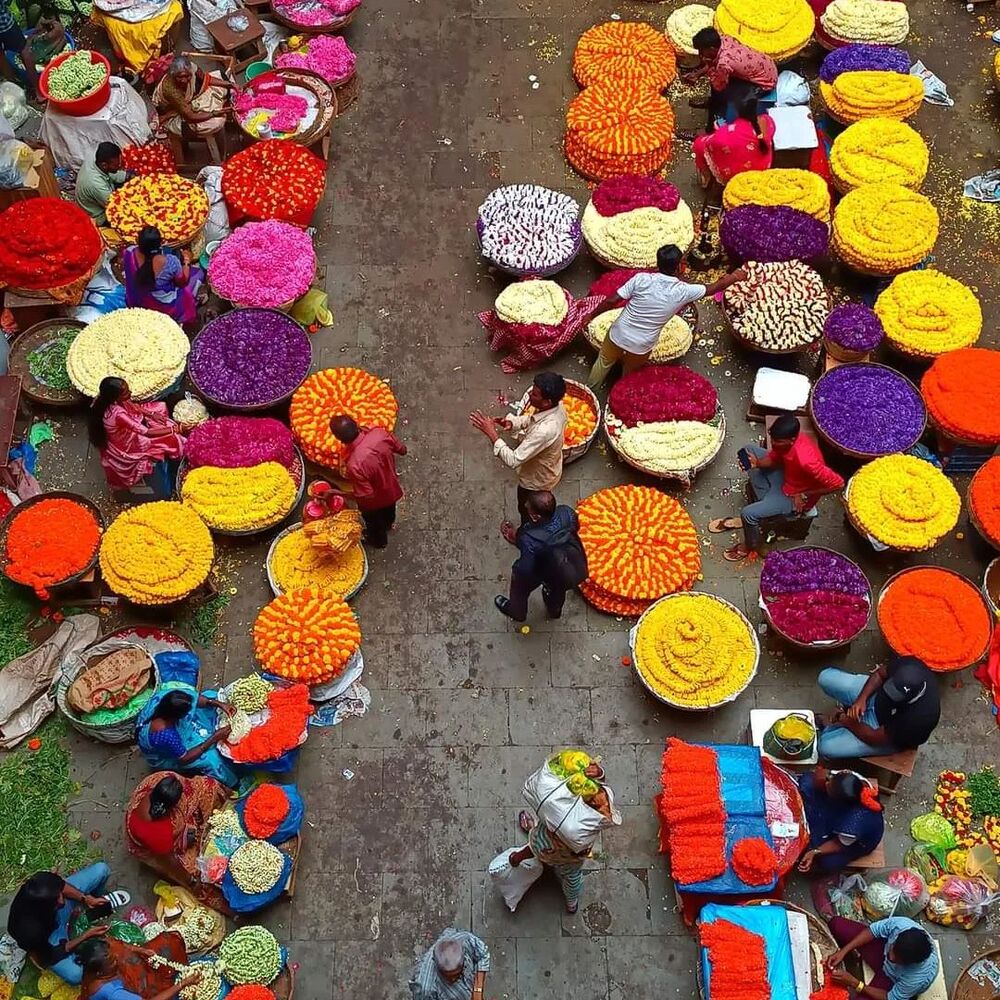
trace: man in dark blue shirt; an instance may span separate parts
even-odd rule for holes
[[[21,29],[16,22],[10,8],[10,0],[0,0],[0,41],[2,48],[0,59],[4,64],[3,75],[7,76],[8,70],[5,54],[20,55],[23,63],[27,84],[26,92],[29,100],[36,99],[38,80],[34,55]]]

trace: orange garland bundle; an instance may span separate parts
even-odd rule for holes
[[[962,669],[978,661],[985,652],[990,639],[992,623],[989,612],[978,589],[969,581],[949,571],[933,567],[921,567],[902,573],[889,583],[878,603],[878,622],[887,643],[896,653],[917,657],[938,673]]]
[[[287,751],[298,746],[309,717],[314,712],[309,700],[309,691],[305,684],[295,684],[290,687],[276,689],[269,694],[267,700],[270,716],[265,722],[253,728],[248,735],[230,748],[232,760],[238,763],[261,763],[275,760]]]
[[[979,444],[994,445],[1000,443],[1000,409],[995,402],[997,387],[1000,383],[1000,351],[970,347],[947,352],[936,359],[924,375],[921,382],[921,390],[931,418],[945,433],[959,440]]]
[[[773,849],[763,838],[743,838],[735,844],[732,853],[731,864],[735,873],[746,886],[763,886],[773,884],[777,871],[777,860]]]
[[[574,396],[567,394],[562,401],[567,414],[567,422],[564,433],[564,447],[570,447],[584,442],[593,432],[597,424],[597,415],[588,398]]]
[[[277,830],[289,813],[290,805],[287,793],[280,785],[266,783],[257,787],[248,797],[244,805],[243,818],[245,828],[252,838],[267,839]]]
[[[690,589],[700,573],[701,563],[697,533],[689,516],[675,499],[651,487],[625,485],[601,490],[580,501],[577,509],[580,522],[580,536],[587,554],[590,576],[580,588],[584,597],[597,608],[616,614],[639,615],[656,599],[677,591]]]
[[[714,1000],[770,1000],[772,993],[767,977],[767,957],[764,938],[728,921],[720,919],[708,924],[702,923],[699,928],[699,940],[702,947],[707,949],[710,966],[710,977],[706,992]]]
[[[346,367],[325,369],[311,374],[293,394],[290,407],[290,423],[293,434],[307,457],[318,464],[336,469],[343,456],[344,446],[330,433],[329,422],[334,415],[344,414],[350,416],[361,426],[377,426],[392,431],[398,412],[398,403],[389,386],[378,377],[362,369]]]
[[[654,174],[670,161],[675,116],[668,100],[648,87],[641,77],[629,76],[602,81],[588,87],[573,99],[567,111],[567,130],[565,138],[565,153],[571,165],[586,178],[601,180],[624,174]]]
[[[663,793],[659,800],[660,813],[667,830],[672,875],[676,882],[683,885],[707,881],[722,874],[726,867],[725,842],[725,826],[726,814],[723,807],[717,756],[710,748],[690,745],[671,736],[662,759],[661,782]]]
[[[573,56],[573,73],[580,86],[586,87],[601,81],[633,77],[646,83],[651,90],[661,91],[676,78],[676,56],[665,35],[646,23],[611,21],[589,28],[580,38]]]
[[[971,511],[981,531],[988,540],[996,546],[1000,545],[1000,455],[991,458],[976,472],[969,487],[968,498]]]
[[[809,1000],[849,1000],[850,995],[847,989],[828,980],[819,990],[810,993]]]

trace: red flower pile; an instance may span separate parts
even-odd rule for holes
[[[712,419],[716,412],[718,404],[717,392],[709,381],[686,366],[663,365],[645,367],[618,380],[609,393],[608,404],[612,413],[625,425],[631,427],[641,423],[684,420],[704,422]]]
[[[777,873],[777,860],[773,849],[763,838],[744,838],[737,842],[733,849],[731,863],[735,873],[745,885],[752,886],[772,885]]]
[[[222,192],[229,205],[240,213],[258,220],[275,219],[304,225],[308,223],[323,194],[325,184],[326,162],[298,143],[277,139],[256,142],[229,158],[223,166]]]
[[[243,984],[237,986],[227,994],[227,1000],[275,1000],[275,994],[270,988],[259,984]]]
[[[767,958],[764,938],[724,919],[700,925],[699,938],[701,946],[707,950],[710,966],[710,978],[706,992],[714,1000],[770,1000],[772,993],[767,977]]]
[[[613,308],[621,304],[621,300],[618,299],[616,293],[625,283],[638,273],[655,273],[647,269],[620,268],[604,272],[591,284],[588,292],[589,296],[616,296],[613,300],[604,303],[604,308]]]
[[[626,174],[605,180],[598,184],[592,195],[592,203],[596,211],[602,216],[607,217],[644,207],[654,207],[666,212],[671,212],[677,209],[680,201],[679,191],[674,185],[655,177],[631,174]]]
[[[850,995],[847,989],[828,980],[823,987],[816,991],[810,993],[809,1000],[849,1000]]]
[[[176,173],[176,162],[172,152],[165,143],[153,142],[143,146],[128,145],[122,149],[122,161],[124,168],[142,176],[163,173],[171,174]]]
[[[287,688],[279,688],[270,693],[267,698],[270,715],[266,722],[253,728],[247,736],[231,747],[232,761],[239,763],[260,763],[276,759],[286,752],[298,746],[301,735],[313,710],[309,700],[309,690],[305,684],[295,684]]]
[[[259,786],[249,795],[244,805],[243,819],[246,830],[254,839],[267,839],[276,831],[287,816],[290,808],[287,794],[280,785],[268,783]]]
[[[0,286],[38,290],[58,288],[85,277],[94,266],[103,249],[103,244],[98,230],[90,216],[74,203],[57,198],[34,198],[15,203],[0,214]]]

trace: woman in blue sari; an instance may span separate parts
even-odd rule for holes
[[[830,772],[819,766],[812,772],[801,775],[798,780],[810,833],[810,845],[797,866],[804,873],[827,875],[840,871],[853,861],[870,853],[881,843],[884,831],[884,820],[877,787],[853,771],[845,770]]]
[[[164,313],[182,325],[194,324],[197,314],[197,296],[204,279],[204,273],[200,267],[194,266],[169,249],[163,249],[160,231],[154,227],[145,227],[138,234],[137,245],[126,249],[123,254],[126,300],[128,307],[141,307]]]
[[[189,684],[175,679],[159,685],[140,713],[137,725],[137,744],[153,770],[172,770],[187,774],[207,775],[234,789],[239,783],[239,777],[235,769],[219,752],[217,745],[230,734],[228,724],[216,729],[219,709],[228,713],[232,708],[216,700],[212,690],[201,695]]]

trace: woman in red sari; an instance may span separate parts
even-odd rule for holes
[[[733,122],[695,139],[693,149],[697,168],[702,186],[707,188],[713,179],[724,186],[734,175],[747,171],[762,171],[771,168],[773,153],[774,121],[766,114],[758,114],[757,98],[751,94],[743,100],[738,108],[737,118]]]

